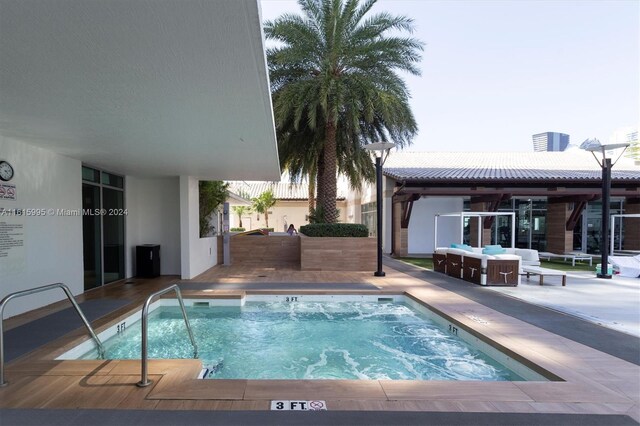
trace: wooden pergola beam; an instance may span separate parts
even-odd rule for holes
[[[417,194],[413,194],[411,197],[406,200],[401,202],[401,209],[402,213],[401,220],[401,228],[404,229],[408,228],[412,211],[413,203],[421,197]]]
[[[574,203],[574,207],[571,214],[567,220],[565,229],[568,231],[573,231],[575,227],[583,212],[587,205],[587,201],[580,201]]]

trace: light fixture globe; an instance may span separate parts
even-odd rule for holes
[[[602,152],[604,157],[606,155],[606,151],[622,148],[627,148],[631,143],[618,143],[602,144],[596,137],[591,139],[586,139],[578,148],[591,152]]]
[[[388,150],[393,148],[397,145],[396,144],[389,142],[375,142],[377,143],[372,143],[365,145],[364,146],[365,149],[372,151],[383,151]]]

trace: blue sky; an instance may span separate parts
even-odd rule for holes
[[[416,28],[414,36],[425,43],[420,77],[406,76],[412,97],[411,104],[420,130],[412,146],[404,150],[419,151],[532,151],[532,134],[554,131],[570,134],[572,144],[579,144],[587,138],[596,137],[605,143],[617,129],[628,126],[638,127],[640,112],[640,2],[635,0],[621,1],[524,1],[480,1],[379,0],[374,10],[413,17]],[[263,19],[273,19],[285,12],[299,12],[296,0],[261,0]]]

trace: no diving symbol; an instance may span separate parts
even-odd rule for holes
[[[7,196],[11,197],[15,196],[15,189],[13,188],[7,188],[6,192],[7,194]]]
[[[310,410],[326,410],[326,407],[324,401],[309,401],[309,406]]]
[[[4,187],[0,185],[0,197],[3,197],[5,194],[5,189]]]

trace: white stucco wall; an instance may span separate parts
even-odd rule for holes
[[[0,221],[23,224],[24,244],[22,248],[13,249],[8,256],[0,258],[0,299],[10,293],[57,282],[65,283],[75,295],[83,292],[82,216],[60,216],[48,213],[44,216],[0,217]],[[15,176],[9,183],[16,186],[17,200],[0,200],[0,208],[11,209],[81,209],[81,162],[73,159],[11,139],[0,136],[0,159],[8,161],[14,168]],[[66,298],[61,290],[51,290],[47,292],[15,299],[5,309],[5,318]]]
[[[178,177],[170,178],[144,179],[127,176],[125,189],[126,205],[128,212],[126,220],[126,277],[132,277],[136,275],[136,246],[144,244],[159,244],[161,248],[161,265],[160,274],[165,275],[180,275],[181,267],[180,240],[180,189]]]
[[[180,176],[179,180],[180,218],[181,262],[181,275],[183,279],[190,279],[196,276],[217,264],[217,237],[199,238],[199,193],[198,188],[199,182],[197,178],[186,176]]]
[[[362,202],[360,196],[361,198],[361,193],[358,191],[351,191],[347,193],[345,211],[346,209],[346,214],[345,223],[361,223],[361,206]]]
[[[434,220],[435,214],[458,212],[462,211],[463,207],[463,198],[459,197],[426,197],[415,201],[413,207],[409,224],[408,237],[408,254],[431,254],[434,250]],[[447,246],[453,243],[460,243],[459,239],[460,231],[459,220],[456,218],[439,219],[438,228],[438,246]]]

